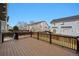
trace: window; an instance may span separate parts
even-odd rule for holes
[[[53,23],[54,25],[55,27],[55,23]]]
[[[53,33],[56,33],[56,29],[53,29]]]
[[[58,28],[56,27],[51,27],[54,28]]]
[[[63,21],[61,25],[64,25],[64,23]]]
[[[63,26],[60,28],[72,28],[72,26]]]

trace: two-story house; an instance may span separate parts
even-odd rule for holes
[[[28,27],[27,31],[28,30],[30,31],[37,32],[48,31],[49,29],[49,27],[46,21],[38,21],[40,22],[31,23],[33,24],[28,24],[27,28]]]
[[[58,34],[70,35],[79,36],[79,15],[74,16],[66,17],[58,19],[54,19],[51,21],[52,29],[51,27],[51,32]]]

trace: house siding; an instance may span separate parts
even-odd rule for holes
[[[45,22],[38,22],[40,23],[35,23],[31,25],[30,23],[28,26],[28,30],[30,31],[37,32],[48,31],[49,27],[48,29],[48,24]]]
[[[64,25],[62,21],[60,22],[55,23],[55,26],[53,22],[52,24],[52,27],[56,27],[58,28],[52,28],[51,31],[52,33],[54,29],[56,29],[56,33],[58,34],[71,35],[79,36],[79,20],[75,20],[77,21],[65,22],[64,21]],[[66,26],[70,26],[70,28],[67,28],[68,27]],[[65,28],[61,28],[63,27],[67,27]]]

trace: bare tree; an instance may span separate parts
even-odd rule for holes
[[[30,25],[31,24],[35,23],[35,21],[30,21]]]
[[[18,22],[17,26],[18,26],[20,30],[26,30],[27,26],[27,22],[21,21],[19,22]]]

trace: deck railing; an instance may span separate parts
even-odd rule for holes
[[[4,38],[8,37],[12,37],[13,39],[14,33],[15,32],[6,32],[2,33],[2,44],[4,42]],[[18,32],[19,37],[20,36],[25,35],[30,35],[30,32],[22,32],[24,31],[20,32],[22,31]]]
[[[63,47],[65,47],[76,50],[79,50],[79,43],[78,39],[79,37],[77,36],[72,36],[66,35],[54,34],[50,32],[32,32],[31,37],[33,37],[39,40],[42,40],[50,43],[51,44],[55,44],[59,45]]]
[[[66,35],[54,34],[50,32],[18,32],[19,34],[19,36],[24,35],[29,35],[30,33],[31,37],[37,38],[36,39],[45,41],[50,43],[51,44],[55,44],[60,45],[60,46],[69,48],[75,50],[79,51],[79,37],[77,36],[72,36]],[[14,32],[13,34],[13,32],[9,32],[7,33],[3,33],[2,36],[3,40],[2,38],[2,42],[4,42],[4,37],[11,36],[9,37],[13,37]]]

